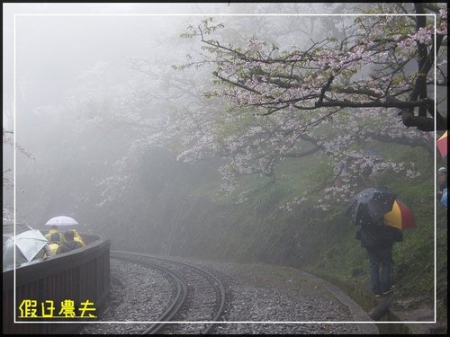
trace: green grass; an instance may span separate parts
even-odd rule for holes
[[[216,201],[216,210],[205,217],[209,230],[202,229],[209,241],[199,240],[197,244],[210,251],[212,256],[242,262],[265,262],[304,268],[313,273],[329,276],[367,293],[369,289],[369,265],[366,251],[360,245],[360,241],[355,239],[356,227],[343,214],[343,204],[336,203],[333,208],[325,212],[314,211],[313,207],[319,196],[309,194],[310,200],[305,206],[288,213],[278,210],[279,204],[301,195],[305,190],[322,182],[330,172],[330,168],[320,159],[307,159],[286,159],[276,169],[276,179],[271,188],[262,190],[241,204],[236,204],[236,196],[219,196],[217,193],[220,183],[216,181],[200,186],[190,193],[197,198],[205,197]],[[418,303],[434,301],[435,268],[438,270],[438,289],[442,289],[446,283],[447,249],[446,241],[447,237],[446,210],[438,204],[437,225],[437,263],[435,267],[434,168],[433,159],[422,149],[374,143],[372,148],[385,158],[395,160],[413,161],[422,174],[412,180],[400,174],[385,174],[380,181],[393,189],[413,212],[418,227],[404,231],[404,240],[394,246],[394,277],[399,289],[398,296],[406,298],[418,298]],[[260,188],[267,183],[269,178],[255,175],[242,178],[237,193]],[[440,309],[439,315],[446,315],[446,305],[440,301],[438,305]]]

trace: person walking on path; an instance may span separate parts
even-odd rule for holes
[[[356,239],[361,240],[361,246],[367,250],[370,264],[370,277],[371,289],[375,296],[377,297],[391,293],[394,289],[392,278],[392,256],[393,246],[395,242],[399,242],[403,240],[403,234],[399,229],[386,225],[383,218],[374,222],[373,220],[367,219],[361,222],[361,228],[357,233]]]

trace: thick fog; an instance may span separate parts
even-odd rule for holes
[[[171,65],[185,62],[187,53],[199,53],[197,41],[180,40],[180,36],[188,25],[195,25],[208,14],[220,14],[288,12],[320,12],[326,9],[310,4],[299,6],[276,4],[68,4],[4,4],[4,67],[3,128],[14,132],[15,142],[23,151],[16,150],[15,157],[11,147],[4,147],[4,168],[15,168],[9,175],[16,185],[16,190],[4,187],[4,205],[15,211],[16,223],[24,223],[36,228],[46,228],[42,225],[53,216],[66,215],[77,218],[84,230],[95,232],[108,230],[108,236],[113,236],[115,226],[131,226],[124,221],[134,222],[133,226],[150,221],[155,228],[162,222],[180,222],[169,215],[177,214],[186,202],[181,196],[182,185],[208,175],[216,177],[215,166],[192,169],[183,166],[162,149],[154,150],[142,146],[132,158],[127,154],[142,135],[142,128],[148,134],[161,131],[154,121],[177,101],[170,102],[177,94],[171,86]],[[128,167],[135,174],[143,169],[141,182],[108,185],[106,181],[122,170],[125,178],[129,172]],[[142,200],[159,202],[158,209],[143,210]],[[137,108],[129,99],[142,100],[140,107],[145,111],[140,114],[127,110]],[[124,205],[117,215],[109,201]],[[122,95],[124,101],[111,103],[107,100]],[[201,173],[192,180],[189,174],[195,175],[203,169],[207,175]],[[142,182],[149,185],[149,190],[142,190]],[[121,166],[119,162],[122,158],[127,164]],[[260,18],[254,17],[256,25]],[[146,73],[143,80],[139,74]],[[122,195],[127,201],[120,201]]]
[[[72,216],[81,224],[79,230],[99,234],[119,245],[128,245],[126,236],[132,234],[131,240],[151,241],[155,252],[171,253],[174,234],[189,229],[189,221],[199,227],[200,217],[217,200],[213,192],[222,180],[218,170],[222,160],[213,146],[203,148],[196,165],[189,164],[197,140],[199,147],[204,139],[208,139],[208,125],[226,123],[225,104],[218,100],[216,105],[204,103],[204,92],[212,87],[212,68],[207,64],[182,70],[175,68],[206,54],[199,37],[181,38],[189,26],[197,27],[202,20],[212,16],[217,24],[225,21],[227,29],[220,34],[231,43],[244,44],[257,35],[288,50],[330,31],[339,36],[339,27],[352,18],[314,16],[306,17],[275,15],[280,14],[323,14],[346,11],[345,5],[336,4],[282,3],[244,3],[236,4],[224,2],[209,4],[4,4],[4,61],[3,128],[12,132],[17,147],[15,152],[4,143],[3,169],[12,169],[5,174],[15,185],[16,189],[3,185],[4,208],[9,209],[6,219],[44,230],[47,219],[60,215]],[[192,132],[178,137],[177,117],[191,115],[184,123],[192,123]],[[192,147],[192,152],[178,150],[188,145]],[[207,110],[212,113],[199,115]]]

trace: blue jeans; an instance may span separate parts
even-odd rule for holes
[[[372,291],[376,294],[382,293],[390,289],[392,285],[391,282],[392,255],[392,246],[385,248],[380,248],[366,247],[369,256],[370,266],[370,275]]]

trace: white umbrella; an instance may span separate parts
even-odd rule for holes
[[[45,225],[48,226],[67,226],[78,225],[77,221],[74,219],[70,217],[66,216],[58,216],[50,219]]]
[[[45,237],[40,231],[35,229],[30,230],[26,231],[15,236],[15,243],[18,248],[28,261],[31,261],[45,245],[48,241]]]
[[[17,267],[27,262],[28,262],[24,255],[21,252],[15,244],[14,242],[14,238],[12,237],[3,243],[3,271],[7,270],[8,269],[12,269],[14,266],[14,252],[16,255],[16,265]]]

